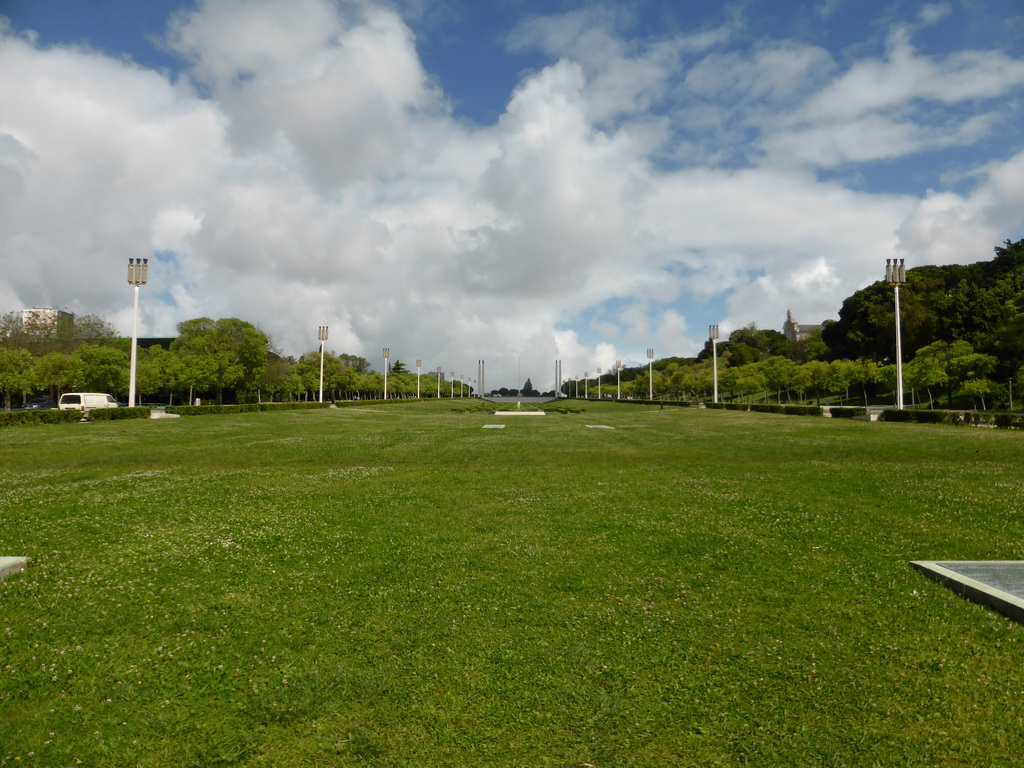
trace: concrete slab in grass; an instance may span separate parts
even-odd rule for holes
[[[28,559],[27,557],[0,557],[0,578],[6,577],[7,575],[20,572],[26,570]]]
[[[911,565],[920,572],[951,589],[958,594],[972,601],[992,608],[1009,618],[1020,623],[1024,623],[1024,561],[912,561]]]
[[[504,429],[506,425],[502,424],[488,424],[483,426],[484,429]]]
[[[612,429],[614,428],[606,425],[584,425],[588,428],[595,429]]]

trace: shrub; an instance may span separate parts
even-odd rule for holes
[[[1024,429],[1024,415],[1009,413],[995,414],[994,420],[996,427],[1007,429]]]
[[[939,410],[925,410],[923,411],[910,411],[913,415],[913,421],[920,423],[952,423],[952,416],[951,412]]]
[[[165,409],[169,413],[174,413],[183,416],[244,413],[290,410],[330,408],[331,402],[290,402],[288,403],[256,403],[221,405],[194,406],[190,405],[169,406]]]
[[[763,404],[751,404],[748,409],[753,412],[768,413],[788,415],[821,416],[823,411],[820,406],[800,405],[790,405],[770,404],[767,403]]]
[[[894,409],[884,409],[879,416],[880,420],[888,422],[912,422],[914,419],[913,412],[905,410],[898,409],[892,408]]]
[[[843,407],[835,406],[830,408],[830,414],[832,418],[842,418],[851,419],[857,416],[866,414],[866,409],[862,407]]]
[[[42,411],[0,412],[0,427],[63,423],[80,421],[81,413],[75,410],[46,410]]]
[[[151,413],[151,409],[147,407],[124,407],[122,408],[104,408],[94,409],[89,412],[89,418],[93,421],[119,420],[126,419],[146,419],[150,417]]]

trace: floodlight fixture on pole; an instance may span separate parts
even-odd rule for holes
[[[382,356],[384,360],[384,388],[383,399],[388,400],[387,379],[388,370],[389,366],[390,348],[382,348]]]
[[[896,392],[896,409],[903,409],[904,405],[903,394],[903,384],[900,313],[899,291],[901,286],[906,284],[905,259],[886,259],[886,282],[894,288],[895,318],[896,368],[897,373]]]
[[[324,355],[325,343],[328,338],[328,326],[318,326],[318,339],[320,342],[320,377],[319,402],[323,403],[324,377]]]
[[[420,379],[422,362],[421,358],[416,360],[417,374],[417,399],[420,399]]]
[[[653,370],[654,348],[647,348],[647,357],[649,361],[649,400],[653,400]]]
[[[578,385],[579,377],[577,374],[575,377],[574,393],[575,392],[574,396],[577,400],[579,397],[579,392]]]
[[[709,339],[712,343],[713,355],[713,402],[717,404],[719,400],[718,389],[717,358],[716,344],[719,337],[719,327],[717,324],[709,326]]]
[[[132,335],[132,342],[130,354],[130,373],[128,406],[135,406],[136,390],[137,348],[137,333],[139,298],[139,287],[147,283],[148,275],[148,259],[135,259],[129,258],[128,275],[127,280],[128,284],[133,286],[134,300]]]
[[[616,398],[617,400],[621,399],[621,379],[620,374],[622,366],[621,360],[617,360],[615,364],[616,373],[617,379],[617,391]]]

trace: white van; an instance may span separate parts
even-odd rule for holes
[[[60,396],[58,403],[58,409],[63,410],[80,410],[84,412],[97,408],[114,408],[118,407],[118,403],[111,395],[103,393],[65,393]]]

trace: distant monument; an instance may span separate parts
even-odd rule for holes
[[[792,311],[790,308],[787,312],[787,318],[783,326],[783,332],[790,344],[798,344],[806,341],[810,338],[812,334],[823,329],[823,324],[814,325],[806,324],[798,324],[795,319]]]

